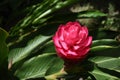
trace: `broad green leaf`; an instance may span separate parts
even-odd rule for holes
[[[19,48],[15,48],[11,50],[10,49],[9,56],[9,60],[13,60],[12,61],[13,64],[25,58],[33,52],[31,51],[33,51],[37,48],[41,46],[42,46],[43,43],[47,41],[52,37],[50,36],[46,36],[41,35],[37,36],[33,39],[29,41],[25,47]]]
[[[101,46],[96,46],[91,48],[91,50],[90,54],[92,54],[96,56],[99,56],[97,55],[102,56],[107,56],[116,57],[120,57],[120,52],[119,54],[120,46],[111,46],[103,45],[99,45]]]
[[[101,39],[99,40],[95,40],[92,42],[91,51],[92,52],[99,52],[100,51],[101,52],[107,50],[110,50],[108,49],[112,50],[116,49],[116,51],[118,51],[120,43],[120,42],[117,41],[113,39]],[[109,52],[111,51],[107,51]]]
[[[97,80],[118,80],[120,79],[116,77],[107,73],[105,73],[100,70],[96,68],[91,72],[90,72],[95,78]]]
[[[116,48],[114,46],[102,45],[98,46],[96,46],[91,48],[91,52],[96,52],[94,51],[98,52],[96,51],[101,51],[109,49]]]
[[[119,58],[108,57],[102,56],[97,56],[95,57],[89,59],[89,60],[95,63],[100,67],[105,68],[119,72],[120,72],[120,55]]]
[[[5,65],[6,60],[7,62],[8,52],[8,48],[6,44],[6,39],[8,35],[8,34],[4,29],[0,28],[0,66],[3,66],[3,62]]]
[[[93,17],[95,18],[96,17],[103,17],[108,15],[99,11],[82,11],[84,12],[79,12],[81,13],[77,16],[80,17],[88,17],[86,18],[91,17],[89,18]]]
[[[59,58],[56,58],[52,64],[52,65],[47,71],[45,75],[47,75],[45,76],[53,74],[59,72],[60,72],[60,71],[63,67],[64,62],[62,62],[64,61]]]
[[[54,45],[52,41],[47,42],[41,49],[40,52],[43,53],[56,53]]]
[[[6,39],[8,35],[8,34],[4,29],[0,28],[0,74],[1,78],[0,79],[3,80],[8,80],[9,79],[8,72],[8,48],[6,43]]]
[[[46,76],[49,75],[56,73],[61,70],[61,69],[63,66],[63,60],[59,59],[61,58],[56,58],[53,63],[53,64],[48,70],[46,73]],[[51,41],[47,42],[40,50],[40,53],[56,53],[53,42]]]
[[[50,73],[52,73],[52,71],[55,72],[55,71],[53,71],[54,70],[54,67],[52,67],[55,64],[53,63],[55,59],[56,60],[57,57],[56,54],[53,53],[44,53],[44,54],[34,57],[25,62],[22,66],[21,68],[17,69],[17,71],[15,73],[16,76],[20,78],[20,80],[26,80],[26,79],[30,79],[30,78],[40,78],[40,77],[44,77],[45,76],[46,72],[49,72],[48,70],[50,70]],[[56,70],[58,71],[58,69],[55,69]],[[53,69],[53,70],[50,70],[50,69]],[[57,65],[56,66],[58,67]],[[52,68],[49,67],[52,67]]]
[[[113,39],[102,39],[98,40],[94,40],[92,43],[92,46],[91,47],[99,46],[102,45],[115,46],[120,45],[120,42],[117,41]]]

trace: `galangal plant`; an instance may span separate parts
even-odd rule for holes
[[[5,20],[7,25],[8,25],[12,28],[7,31],[0,27],[0,80],[120,80],[120,32],[120,28],[118,23],[120,19],[117,17],[119,14],[110,15],[114,13],[114,8],[110,9],[113,6],[110,2],[108,8],[109,6],[108,12],[105,12],[96,8],[92,9],[87,9],[76,12],[73,12],[67,9],[73,6],[73,4],[85,1],[79,0],[46,0],[36,1],[29,0],[23,7],[20,5],[25,3],[25,1],[20,1],[16,2],[13,0],[11,2],[7,2],[7,0],[3,5],[11,4],[13,10],[12,11],[8,19],[3,19],[6,17],[1,17],[1,25]],[[90,20],[90,23],[87,24],[87,20]],[[12,5],[12,2],[15,3],[17,4]]]

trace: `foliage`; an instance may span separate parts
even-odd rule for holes
[[[85,78],[87,80],[119,80],[120,78],[120,23],[119,13],[120,11],[118,6],[119,1],[113,0],[109,1],[105,1],[103,0],[99,1],[75,0],[23,0],[16,0],[18,1],[13,0],[7,1],[9,0],[1,0],[0,3],[0,13],[1,11],[0,20],[0,27],[1,25],[0,32],[0,75],[1,75],[0,79],[3,80],[41,80],[43,79],[54,80],[58,78],[68,80],[77,80],[81,78]],[[56,54],[53,43],[51,39],[59,25],[65,23],[69,21],[74,21],[76,20],[81,22],[81,24],[86,25],[89,29],[89,34],[94,37],[93,38],[93,42],[89,54],[83,63],[81,63],[82,70],[80,70],[84,72],[77,73],[71,72],[71,74],[68,74],[63,71],[64,65],[64,63]],[[97,4],[103,4],[101,7]]]

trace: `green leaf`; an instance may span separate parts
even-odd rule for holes
[[[50,36],[44,36],[41,35],[37,36],[33,39],[29,41],[25,47],[19,48],[15,48],[11,50],[10,49],[9,56],[9,62],[11,59],[13,64],[25,58],[33,52],[31,51],[33,51],[37,48],[41,46],[42,46],[43,43],[47,41],[52,37]]]
[[[96,46],[91,48],[91,52],[96,52],[105,50],[115,48],[114,46],[102,45],[98,46]]]
[[[40,52],[43,53],[55,53],[56,52],[55,49],[54,45],[52,41],[52,40],[48,42],[41,48]]]
[[[64,61],[59,58],[56,58],[52,64],[52,66],[47,70],[46,75],[46,76],[49,75],[59,72],[63,67],[64,62],[62,62]]]
[[[96,53],[100,52],[104,53],[101,51],[103,51],[107,52],[108,53],[111,51],[106,51],[104,50],[112,50],[118,53],[119,52],[117,52],[119,48],[120,42],[117,41],[113,39],[102,39],[98,40],[94,40],[92,43],[91,50],[91,52],[98,52]]]
[[[116,77],[107,73],[105,73],[100,70],[96,68],[91,72],[89,73],[92,74],[95,78],[97,80],[118,80],[120,79]]]
[[[94,57],[89,59],[89,60],[95,63],[100,67],[105,68],[110,70],[114,70],[115,71],[120,72],[120,57],[118,58],[109,57],[101,56],[98,56]]]
[[[84,12],[79,12],[81,13],[77,16],[80,17],[88,17],[86,18],[91,17],[89,18],[93,17],[91,18],[95,17],[93,18],[98,17],[103,17],[108,15],[99,11],[82,11]]]
[[[51,13],[55,12],[55,11],[65,7],[66,6],[67,6],[74,3],[75,2],[79,1],[77,0],[66,0],[68,1],[63,1],[57,2],[55,6],[47,10],[36,18],[32,23],[33,24],[38,23],[38,20],[39,22],[41,18]],[[50,2],[50,4],[51,4],[51,3]]]
[[[105,45],[114,46],[112,45],[116,46],[120,44],[120,42],[117,41],[113,39],[101,39],[99,40],[95,40],[92,42],[92,46],[90,47],[93,47],[101,45]]]
[[[54,53],[45,53],[36,57],[34,57],[24,63],[21,68],[18,69],[15,73],[15,75],[21,79],[21,80],[24,79],[22,80],[33,78],[37,78],[44,77],[46,74],[46,72],[53,73],[59,70],[57,69],[59,68],[56,69],[54,65],[55,63],[54,62],[57,58],[56,54]],[[60,66],[56,64],[56,67],[59,67]]]
[[[116,57],[120,57],[120,52],[119,54],[120,46],[115,47],[117,46],[112,46],[100,45],[101,46],[96,46],[91,48],[91,52],[90,53],[91,55],[100,56],[107,56]]]
[[[42,27],[40,26],[46,24],[46,22],[50,17],[51,19],[51,14],[49,17],[48,15],[58,10],[74,3],[75,2],[79,1],[77,0],[69,0],[65,1],[55,0],[47,0],[49,1],[44,0],[40,3],[36,4],[31,7],[29,7],[30,11],[30,13],[29,11],[27,15],[26,13],[26,16],[22,19],[13,27],[12,28],[10,32],[10,35],[13,36],[19,36],[20,32],[21,34],[21,30],[22,30],[24,34],[24,31],[27,31],[24,29],[32,28],[32,30],[34,26],[35,28],[37,23],[37,25],[40,25],[39,28]]]
[[[6,63],[4,62],[7,62],[8,52],[8,48],[5,41],[6,41],[6,39],[8,35],[8,33],[4,30],[1,28],[0,29],[0,66],[4,66],[2,65]]]

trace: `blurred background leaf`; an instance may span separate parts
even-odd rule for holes
[[[0,28],[0,46],[1,44],[0,49],[0,56],[1,56],[0,60],[0,64],[1,68],[3,65],[1,64],[5,63],[6,60],[7,62],[8,52],[8,48],[6,43],[6,39],[8,36],[8,34],[4,29]]]
[[[8,75],[8,71],[7,73],[8,67],[8,59],[7,61],[8,55],[8,48],[6,43],[6,39],[8,36],[8,31],[7,33],[4,29],[0,28],[0,75],[2,76],[1,80],[2,78],[4,80],[9,78]]]

